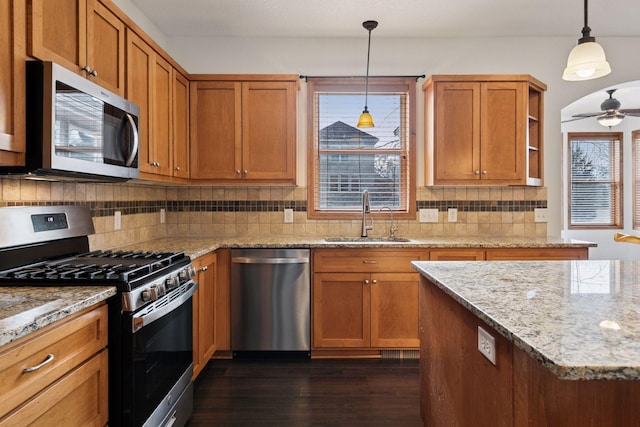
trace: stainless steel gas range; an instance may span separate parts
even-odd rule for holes
[[[54,206],[50,207],[9,207],[0,209],[0,286],[68,286],[93,284],[115,286],[119,292],[109,302],[109,426],[183,426],[187,421],[193,409],[193,391],[191,379],[193,370],[192,319],[192,296],[197,287],[189,257],[182,252],[89,251],[88,235],[95,233],[89,209],[79,206]]]

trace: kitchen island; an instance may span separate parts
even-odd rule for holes
[[[413,266],[421,275],[420,289],[421,411],[425,425],[528,426],[640,426],[640,268],[640,261],[512,261],[506,262],[413,262]],[[489,358],[480,353],[481,346]]]

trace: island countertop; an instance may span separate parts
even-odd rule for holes
[[[560,378],[570,380],[640,380],[640,261],[619,261],[582,260],[578,261],[543,261],[413,262],[413,267],[432,283]]]
[[[15,286],[11,287],[0,287],[0,346],[7,344],[77,312],[103,301],[116,294],[116,288],[112,286],[50,286],[46,287],[24,286]]]

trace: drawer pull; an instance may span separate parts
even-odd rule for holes
[[[377,264],[378,262],[378,260],[363,260],[363,263],[366,264]]]
[[[26,368],[23,371],[23,373],[30,373],[38,370],[47,364],[53,361],[54,359],[54,355],[52,354],[48,354],[45,360],[41,363],[35,366]]]

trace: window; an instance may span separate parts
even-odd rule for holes
[[[368,106],[376,127],[359,129],[355,126],[364,106],[364,79],[310,78],[308,84],[309,183],[308,188],[309,195],[308,216],[319,218],[352,218],[359,216],[362,205],[362,192],[367,189],[372,210],[388,206],[400,217],[415,216],[415,100],[415,79],[399,78],[369,78]]]
[[[633,171],[633,229],[640,229],[640,130],[636,130],[632,132]]]
[[[622,157],[621,153],[622,133],[568,133],[569,147],[569,168],[570,172],[569,183],[569,228],[622,228]]]

